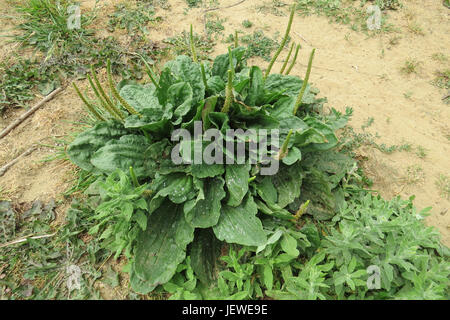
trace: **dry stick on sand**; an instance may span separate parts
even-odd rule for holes
[[[0,169],[0,177],[4,175],[9,168],[19,161],[19,159],[30,154],[37,149],[37,146],[35,145],[30,148],[8,163],[2,167]]]
[[[61,86],[52,92],[43,99],[29,110],[22,115],[10,125],[2,131],[1,131],[0,135],[0,139],[4,137],[5,136],[17,126],[37,110],[44,104],[50,100],[60,92],[62,91],[62,90]]]

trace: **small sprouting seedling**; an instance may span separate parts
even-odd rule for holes
[[[411,98],[413,94],[413,92],[411,91],[407,91],[409,92],[406,92],[403,94],[406,99],[411,99]]]
[[[220,19],[216,16],[212,16],[216,18],[212,19],[211,17],[212,17],[211,15],[207,16],[207,20],[205,26],[206,32],[209,38],[213,36],[217,39],[219,35],[223,34],[223,32],[225,29],[223,22],[225,22],[225,19]]]
[[[403,179],[402,179],[406,184],[410,185],[419,183],[424,181],[425,175],[423,169],[420,165],[412,165],[407,168],[406,173]]]
[[[191,47],[191,41],[190,32],[184,31],[177,36],[163,40],[167,44],[171,45],[174,54],[179,55],[188,55],[192,54]],[[213,48],[215,45],[214,41],[208,36],[202,36],[195,33],[193,35],[194,44],[196,51],[198,59],[203,59],[207,58],[209,53],[212,52]]]
[[[442,89],[449,89],[450,87],[450,69],[446,69],[448,70],[440,71],[436,71],[435,73],[435,77],[432,81],[431,83],[435,86]]]
[[[364,130],[369,127],[374,123],[374,119],[373,117],[369,117],[366,122],[367,123],[364,123],[361,127],[362,130]]]
[[[449,60],[448,56],[442,53],[439,52],[437,53],[432,54],[431,58],[435,61],[440,62],[440,63],[447,62]]]
[[[187,3],[189,8],[196,8],[200,6],[202,4],[202,0],[186,0],[186,4]]]
[[[400,43],[401,37],[399,36],[393,36],[395,37],[391,37],[389,40],[389,45],[392,47],[398,45]]]
[[[108,31],[113,32],[117,28],[126,29],[129,34],[140,32],[147,35],[148,31],[146,27],[149,22],[156,22],[162,19],[159,17],[155,17],[155,13],[151,5],[147,3],[140,3],[138,2],[136,6],[133,7],[126,4],[119,4],[115,6],[115,11],[109,15],[108,27],[107,25]]]
[[[417,146],[416,154],[419,158],[424,159],[427,155],[427,149],[421,146]]]
[[[420,62],[417,61],[417,60],[410,58],[406,60],[402,68],[400,69],[403,74],[409,75],[413,73],[416,74],[418,73],[418,70]]]
[[[438,179],[436,180],[435,184],[439,191],[441,197],[448,199],[450,199],[450,178],[447,176],[443,174],[440,174]]]
[[[286,6],[286,4],[279,0],[273,0],[271,1],[266,1],[256,7],[257,11],[259,12],[268,13],[272,14],[276,16],[285,16],[285,13],[280,8],[284,6]]]
[[[416,35],[424,36],[425,34],[422,27],[416,22],[414,21],[408,21],[407,27],[410,32]]]
[[[253,25],[253,23],[252,22],[248,20],[244,20],[242,23],[243,27],[247,28],[251,28]]]

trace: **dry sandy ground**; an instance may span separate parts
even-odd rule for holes
[[[355,110],[351,125],[357,130],[372,117],[375,122],[366,130],[381,137],[375,141],[389,145],[411,143],[414,149],[420,146],[426,149],[426,157],[420,158],[414,152],[398,152],[388,155],[370,147],[362,147],[358,153],[369,158],[364,164],[367,173],[375,182],[373,187],[385,197],[416,195],[415,204],[419,209],[432,206],[431,216],[427,218],[427,224],[438,227],[446,245],[450,247],[450,223],[449,200],[441,197],[435,183],[440,174],[450,175],[450,107],[440,99],[446,93],[430,84],[436,70],[449,69],[449,62],[436,62],[430,57],[436,53],[448,54],[450,46],[450,11],[437,0],[429,1],[407,0],[403,9],[396,12],[389,12],[389,20],[399,28],[399,33],[389,33],[371,37],[353,31],[347,26],[329,23],[328,18],[312,16],[295,18],[291,33],[292,38],[303,46],[296,66],[291,73],[303,77],[309,53],[313,47],[317,49],[310,81],[328,98],[328,106],[343,112],[348,105]],[[53,138],[63,136],[73,130],[72,121],[78,121],[83,110],[80,101],[69,87],[0,141],[0,167],[37,142],[54,144]],[[31,201],[37,199],[61,198],[60,193],[70,186],[74,178],[72,165],[62,162],[40,162],[45,157],[52,154],[52,149],[41,147],[37,151],[24,158],[0,178],[1,195],[20,201]],[[263,0],[248,0],[232,8],[216,10],[212,12],[225,21],[225,36],[237,30],[252,32],[257,28],[262,28],[266,34],[272,36],[277,31],[283,34],[287,21],[287,16],[278,16],[256,10]],[[186,2],[181,0],[169,0],[172,9],[157,11],[165,19],[157,28],[151,30],[149,38],[154,41],[160,41],[189,28],[189,24],[195,24],[197,33],[203,31],[203,8],[192,9],[185,15]],[[421,62],[418,73],[407,76],[401,73],[400,69],[409,57]],[[0,21],[6,29],[17,22],[4,17],[12,13],[11,5],[3,1],[0,5]],[[6,114],[0,121],[0,128],[4,127],[24,111],[16,110]],[[424,35],[416,35],[407,28],[408,17],[423,28]],[[2,60],[16,47],[5,44],[4,38],[0,38],[0,56]],[[407,170],[413,167],[421,169],[415,180],[408,179]],[[106,20],[104,9],[95,27],[100,33]],[[246,19],[255,23],[251,29],[244,29],[241,22]],[[219,6],[224,7],[234,4],[238,0],[221,0]],[[82,1],[83,9],[93,8],[94,0]],[[100,1],[110,12],[113,4],[120,1]],[[218,42],[215,53],[225,52],[226,44]],[[279,70],[283,61],[279,61],[272,70]],[[396,36],[399,44],[393,45],[389,42]],[[267,62],[257,59],[257,63],[265,66]],[[79,82],[83,89],[87,83]]]

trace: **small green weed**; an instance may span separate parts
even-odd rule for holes
[[[175,55],[191,55],[190,39],[189,32],[184,31],[177,36],[169,38],[164,40],[165,43],[170,45]],[[215,45],[215,42],[209,37],[201,35],[194,33],[193,35],[194,43],[197,53],[200,59],[207,59],[210,52],[212,52]]]
[[[437,53],[432,54],[431,58],[435,61],[442,63],[447,62],[449,60],[448,56],[442,53],[439,52]]]
[[[246,57],[253,57],[258,56],[269,62],[272,51],[276,49],[279,45],[277,41],[264,35],[264,32],[261,30],[257,30],[252,34],[241,37],[241,42],[247,45]]]
[[[252,22],[248,20],[244,20],[242,23],[243,27],[247,28],[251,28],[253,25],[253,23]]]
[[[256,7],[257,11],[265,13],[269,13],[274,15],[277,16],[283,16],[287,14],[281,9],[289,4],[283,2],[279,0],[270,0],[272,1],[268,1],[264,2]]]
[[[115,28],[126,29],[128,33],[134,33],[138,31],[142,34],[148,34],[147,24],[150,22],[161,22],[161,17],[155,17],[155,13],[153,8],[150,4],[144,3],[138,3],[135,7],[128,4],[120,4],[116,5],[114,13],[109,15],[108,27],[107,27],[110,32],[114,32]]]
[[[447,69],[443,71],[436,71],[435,73],[435,77],[432,81],[431,83],[435,86],[442,89],[450,89],[450,69]]]
[[[408,58],[403,65],[400,70],[403,74],[408,75],[413,74],[413,73],[417,75],[420,63],[420,62],[412,58]]]
[[[202,4],[202,0],[186,0],[186,2],[188,5],[188,7],[192,8],[196,8],[201,6]]]
[[[438,188],[440,196],[443,198],[448,199],[446,200],[450,199],[450,178],[446,175],[442,174],[441,173],[435,183],[436,187]]]

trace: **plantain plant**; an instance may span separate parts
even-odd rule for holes
[[[352,159],[335,151],[339,141],[334,132],[345,125],[347,117],[335,111],[329,115],[321,111],[325,100],[316,98],[317,90],[308,84],[312,58],[309,64],[306,79],[286,74],[270,74],[270,67],[275,61],[275,56],[265,73],[257,66],[247,66],[244,48],[239,46],[237,36],[234,47],[216,57],[211,65],[198,61],[193,43],[191,47],[193,60],[187,56],[179,56],[165,64],[160,74],[156,74],[146,65],[150,80],[147,84],[123,81],[116,85],[112,79],[109,64],[107,69],[109,90],[103,89],[93,70],[90,81],[97,100],[96,104],[76,90],[96,120],[95,125],[78,135],[66,151],[74,164],[98,177],[90,192],[99,194],[100,204],[97,211],[98,226],[90,231],[94,234],[98,233],[118,255],[124,250],[130,261],[128,268],[132,288],[139,293],[148,294],[160,285],[169,283],[188,258],[196,277],[207,284],[217,277],[217,249],[227,243],[247,246],[253,250],[266,244],[274,223],[287,229],[294,229],[303,213],[321,221],[332,218],[343,204],[346,193],[343,179],[355,164]],[[279,161],[279,171],[273,175],[263,175],[261,169],[266,163],[260,159],[232,164],[182,163],[176,164],[170,157],[177,145],[171,138],[174,131],[182,128],[193,134],[196,121],[201,121],[204,130],[213,128],[220,132],[222,140],[230,139],[225,135],[228,129],[257,130],[279,130],[279,138],[283,143],[279,150],[271,149],[270,158]],[[246,153],[251,154],[250,142],[258,141],[252,138],[234,137],[231,141],[234,145],[244,139]],[[180,154],[186,156],[186,144],[181,143]],[[208,146],[200,143],[202,154]],[[282,41],[278,54],[285,47]],[[269,146],[276,142],[270,139]]]

